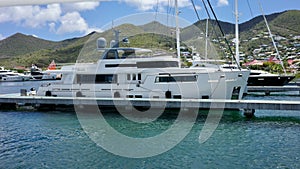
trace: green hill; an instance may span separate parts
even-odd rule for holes
[[[0,55],[1,61],[0,65],[5,67],[12,68],[20,65],[28,67],[33,63],[40,67],[47,67],[53,59],[54,60],[60,63],[67,63],[70,61],[74,62],[84,43],[88,39],[90,35],[84,36],[86,37],[76,38],[70,39],[58,42],[49,41],[33,37],[34,36],[29,36],[18,33],[4,40],[0,41]]]
[[[100,33],[93,32],[86,36],[70,39],[57,42],[40,39],[33,36],[25,35],[18,33],[1,41],[0,42],[0,65],[9,68],[16,66],[29,66],[33,63],[37,64],[40,67],[47,67],[50,62],[54,60],[58,63],[74,63],[79,55],[82,48],[86,43],[89,40],[85,53],[92,55],[95,48],[95,43],[97,38],[102,37],[106,38],[108,43],[115,38],[112,30],[107,30],[107,31]],[[175,47],[175,40],[174,29],[166,26],[158,22],[153,22],[139,26],[128,24],[123,24],[113,29],[120,31],[120,40],[127,38],[130,43],[120,44],[123,46],[149,48],[174,49]],[[266,16],[273,34],[279,35],[287,38],[291,38],[291,35],[300,35],[300,10],[292,10]],[[262,16],[258,16],[244,23],[240,24],[241,49],[244,53],[249,54],[260,44],[267,43],[267,39],[260,38],[260,41],[251,41],[251,39],[267,32],[267,30]],[[204,41],[206,20],[202,20],[188,27],[181,29],[181,40],[187,45],[198,49],[201,55],[204,51]],[[219,28],[216,27],[216,22],[212,20],[209,26],[209,34],[212,41],[218,37],[223,41]],[[220,22],[223,31],[229,40],[234,37],[234,24],[225,22]],[[225,47],[224,42],[218,43],[213,42],[212,47],[217,49],[220,52]]]
[[[41,39],[35,37],[30,35],[26,35],[19,33],[17,33],[8,38],[1,41],[0,42],[0,58],[5,58],[12,57],[28,53],[37,51],[41,49],[48,49],[55,48],[56,45],[58,45],[54,42],[49,41]]]
[[[240,45],[241,51],[247,55],[252,55],[252,51],[257,48],[264,44],[271,44],[271,40],[269,37],[267,27],[264,21],[263,16],[258,16],[248,21],[240,24],[239,23],[240,39],[241,43]],[[290,11],[285,11],[280,13],[276,13],[266,16],[268,23],[273,35],[284,37],[290,40],[293,36],[300,35],[300,10],[292,10]],[[197,22],[190,26],[183,29],[182,34],[186,41],[190,43],[194,43],[198,39],[203,42],[197,42],[202,50],[198,51],[202,56],[204,52],[203,47],[204,49],[205,34],[206,20],[202,20]],[[209,20],[209,37],[211,41],[221,41],[221,43],[216,43],[210,44],[219,52],[218,56],[222,52],[224,48],[227,48],[227,54],[228,52],[228,48],[224,42],[224,38],[221,33],[219,28],[214,20]],[[220,21],[222,29],[226,36],[226,38],[232,47],[234,51],[234,47],[231,41],[234,38],[235,26],[233,23],[229,23]],[[256,37],[259,40],[251,40]]]

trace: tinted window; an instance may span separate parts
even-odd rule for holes
[[[160,76],[156,77],[155,83],[156,81],[156,83],[165,82],[193,82],[197,81],[197,77],[196,75],[194,76]]]
[[[82,74],[78,74],[77,77],[76,83],[89,84],[95,84],[112,83],[117,83],[117,75],[110,74],[104,75],[90,75]]]

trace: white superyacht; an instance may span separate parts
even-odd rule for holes
[[[86,47],[87,52],[81,51],[85,56],[77,61],[76,66],[66,66],[62,68],[62,78],[60,82],[43,85],[38,90],[37,95],[44,96],[73,97],[119,98],[144,98],[167,99],[241,99],[245,89],[249,75],[249,70],[237,69],[224,69],[211,67],[181,68],[180,57],[180,34],[178,16],[178,2],[175,0],[176,18],[176,37],[177,59],[166,53],[160,52],[159,50],[152,53],[151,50],[138,48],[119,48],[119,45],[109,45],[113,48],[106,48],[108,42],[103,38],[97,38],[97,51],[92,53],[93,57],[98,56],[97,61],[89,62],[89,51],[95,51],[93,46]],[[115,42],[119,44],[118,31],[115,31]]]
[[[191,99],[241,99],[244,92],[249,74],[249,70],[211,68],[207,67],[199,68],[181,68],[179,60],[170,56],[165,55],[161,56],[151,54],[151,50],[138,48],[106,48],[106,40],[102,38],[98,38],[98,50],[97,55],[101,57],[97,62],[89,63],[77,62],[76,65],[63,67],[61,71],[63,75],[61,81],[42,85],[38,90],[37,95],[44,96],[73,97],[86,97],[109,98],[134,98]]]

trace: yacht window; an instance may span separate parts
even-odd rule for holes
[[[159,61],[161,62],[155,61],[148,62],[150,61],[146,62],[137,62],[137,67],[140,68],[161,68],[174,67],[178,67],[178,62],[176,61]]]
[[[136,64],[106,64],[105,67],[108,68],[122,67],[136,67]]]
[[[90,75],[82,74],[78,74],[76,79],[76,83],[85,84],[95,84],[112,83],[117,83],[117,75],[110,74],[104,75]]]
[[[250,72],[250,75],[260,75],[262,73]]]
[[[139,72],[138,76],[138,80],[141,80],[141,74]]]
[[[173,82],[196,82],[197,80],[197,76],[195,75],[193,76],[160,76],[156,77],[155,82],[156,83],[164,83],[168,82],[166,83]]]
[[[116,59],[117,57],[118,56],[116,51],[115,50],[111,50],[107,52],[105,59]]]
[[[76,83],[83,84],[81,83],[86,84],[90,84],[95,83],[95,75],[86,75],[78,74],[76,77]]]
[[[135,82],[136,78],[136,74],[132,74],[132,80],[134,80]]]
[[[117,75],[110,74],[108,75],[96,75],[95,82],[95,83],[99,84],[97,83],[117,83]]]

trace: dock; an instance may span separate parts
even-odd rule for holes
[[[247,93],[256,92],[264,92],[265,94],[265,95],[269,96],[271,92],[281,92],[298,91],[300,96],[300,86],[296,86],[288,85],[286,86],[247,86]]]
[[[6,95],[2,95],[0,98],[0,109],[12,107],[19,105],[29,105],[35,108],[42,106],[69,106],[82,105],[86,106],[91,105],[105,106],[136,107],[142,107],[161,108],[163,107],[167,109],[178,109],[182,108],[187,109],[232,109],[239,110],[243,109],[245,115],[250,116],[254,115],[255,110],[285,110],[300,111],[300,101],[287,101],[265,100],[233,100],[211,99],[160,99],[138,98],[133,99],[131,98],[102,98],[80,97],[57,97],[35,96],[26,96]]]

